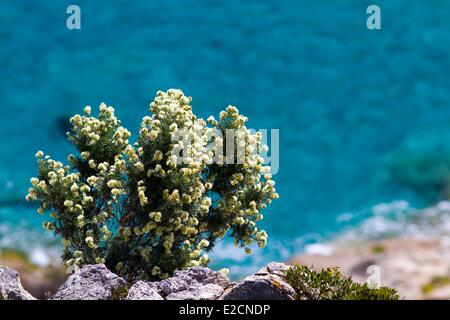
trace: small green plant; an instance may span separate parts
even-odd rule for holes
[[[129,289],[128,287],[119,287],[119,288],[113,291],[111,296],[111,300],[121,300],[125,299],[128,295]]]
[[[210,116],[207,121],[198,118],[192,113],[191,99],[178,90],[171,89],[167,92],[159,92],[150,106],[151,115],[143,118],[138,139],[134,144],[129,144],[130,132],[120,125],[112,107],[100,104],[98,119],[91,115],[91,107],[86,107],[83,115],[76,115],[70,119],[72,126],[67,138],[78,149],[78,155],[68,155],[69,165],[53,160],[40,151],[36,154],[38,165],[38,177],[30,179],[32,185],[26,199],[40,202],[39,213],[50,212],[51,220],[44,223],[45,228],[61,236],[64,247],[63,257],[68,267],[80,267],[87,264],[102,263],[129,280],[166,278],[175,270],[209,263],[208,253],[214,246],[216,241],[228,234],[234,238],[235,244],[250,253],[249,246],[256,242],[262,248],[266,243],[268,235],[255,224],[264,217],[260,212],[277,197],[269,167],[263,165],[264,160],[260,154],[267,151],[260,132],[252,134],[245,125],[247,118],[241,115],[235,107],[230,106],[220,113],[219,121]],[[230,164],[227,160],[230,155],[239,160]],[[234,135],[227,135],[231,129]]]
[[[374,254],[380,254],[385,252],[386,250],[387,249],[383,246],[379,244],[377,245],[375,245],[371,247],[371,252]]]
[[[328,268],[316,271],[305,266],[297,265],[291,267],[286,273],[285,278],[288,283],[293,287],[296,293],[295,299],[300,300],[398,300],[399,296],[395,290],[387,287],[371,288],[366,284],[360,284],[352,281],[351,278],[343,276],[337,268]]]

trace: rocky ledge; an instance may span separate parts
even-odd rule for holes
[[[271,263],[256,273],[238,282],[231,282],[224,274],[205,267],[197,267],[185,270],[176,271],[172,277],[158,282],[149,282],[139,281],[130,286],[125,280],[108,270],[105,265],[100,264],[85,266],[78,272],[70,276],[49,299],[54,300],[109,300],[113,299],[134,300],[254,300],[258,299],[271,300],[293,300],[294,292],[292,287],[284,281],[282,276],[289,267],[282,263]],[[0,266],[0,299],[13,300],[36,300],[33,296],[23,289],[17,272],[7,267]]]

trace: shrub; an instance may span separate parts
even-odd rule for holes
[[[31,179],[32,186],[26,199],[40,202],[39,213],[50,212],[51,220],[44,223],[44,227],[61,236],[64,248],[63,257],[68,267],[80,267],[86,264],[103,263],[130,281],[137,279],[155,279],[168,277],[174,270],[209,263],[208,254],[217,240],[229,234],[236,244],[250,254],[249,246],[255,242],[262,248],[267,242],[267,233],[255,226],[263,217],[260,211],[278,197],[268,167],[263,165],[262,151],[268,152],[260,133],[253,134],[245,126],[247,118],[241,115],[235,107],[230,106],[220,113],[219,121],[210,116],[207,121],[195,117],[190,106],[191,98],[184,95],[182,91],[172,89],[166,92],[158,92],[150,107],[151,115],[143,118],[138,139],[133,145],[129,143],[130,132],[121,126],[112,107],[100,104],[98,119],[91,115],[91,108],[86,106],[83,116],[76,115],[70,119],[72,127],[68,137],[80,154],[68,156],[69,166],[51,159],[40,151],[36,154],[38,165],[38,177]],[[246,159],[230,164],[223,154],[240,157],[242,149]],[[234,130],[235,136],[227,136],[228,130]],[[231,145],[228,154],[226,145]]]
[[[337,268],[328,268],[317,271],[311,269],[305,266],[297,265],[292,267],[286,272],[285,279],[294,289],[296,293],[295,299],[300,300],[398,300],[399,296],[395,290],[387,287],[371,288],[366,284],[360,284],[352,281],[351,278],[343,276]]]

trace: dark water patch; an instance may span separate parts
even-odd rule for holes
[[[71,116],[69,115],[59,115],[55,120],[55,125],[60,136],[65,137],[66,137],[66,133],[70,131],[71,129],[71,125],[69,120]]]
[[[447,142],[450,138],[450,131],[444,130],[431,130],[422,131],[415,135],[410,136],[406,139],[390,154],[386,158],[385,166],[387,182],[398,185],[403,188],[410,189],[429,204],[435,203],[440,200],[445,200],[450,198],[450,146]]]

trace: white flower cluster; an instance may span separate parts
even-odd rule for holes
[[[91,214],[95,209],[94,199],[91,193],[91,187],[84,180],[79,172],[74,173],[70,173],[70,166],[65,166],[60,162],[51,159],[40,151],[36,155],[38,161],[39,173],[39,177],[29,179],[32,185],[26,197],[26,201],[32,201],[39,200],[41,204],[37,211],[41,214],[46,210],[51,211],[50,216],[53,220],[44,222],[43,227],[48,230],[59,232],[63,237],[63,246],[68,255],[66,262],[68,266],[75,265],[82,266],[85,262],[85,254],[98,262],[104,258],[101,251],[97,250],[96,240],[93,230],[98,228],[101,223],[106,221]],[[100,231],[94,232],[98,236],[108,234],[109,232],[106,226],[102,226]],[[66,232],[70,229],[70,233]]]

